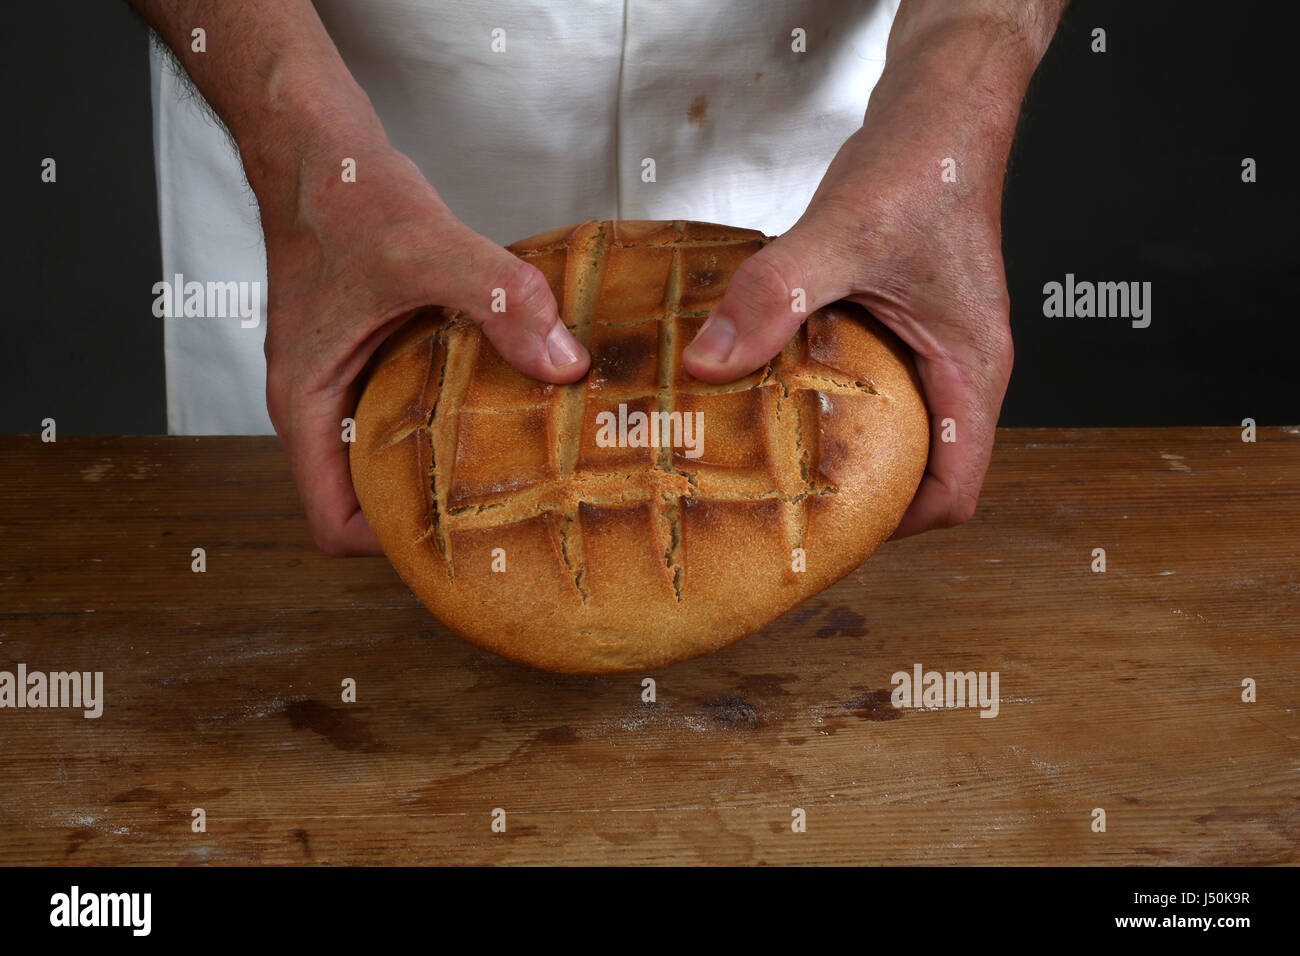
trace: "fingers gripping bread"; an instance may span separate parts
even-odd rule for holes
[[[694,222],[590,222],[540,235],[508,247],[546,274],[566,324],[593,354],[588,376],[569,387],[540,383],[510,369],[471,322],[441,310],[424,313],[387,342],[377,355],[357,410],[350,469],[362,508],[396,570],[422,601],[454,632],[491,652],[551,671],[594,673],[649,669],[720,648],[758,629],[856,567],[896,528],[923,475],[929,444],[928,420],[910,359],[900,342],[858,306],[840,302],[810,315],[801,331],[768,366],[736,382],[713,386],[691,378],[681,369],[681,352],[719,301],[736,267],[768,240],[756,232]]]

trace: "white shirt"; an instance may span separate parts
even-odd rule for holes
[[[899,0],[379,0],[317,0],[317,10],[346,63],[372,102],[394,146],[415,161],[456,216],[500,244],[587,219],[697,219],[781,234],[800,217],[837,149],[862,123],[869,95],[883,68],[886,40]],[[266,283],[266,264],[257,206],[233,146],[156,52],[152,52],[155,151],[164,280]],[[168,428],[171,434],[252,434],[273,432],[265,407],[265,291],[256,319],[164,317]],[[654,160],[654,182],[642,179],[646,159]]]

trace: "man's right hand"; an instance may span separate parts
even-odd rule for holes
[[[359,375],[373,351],[415,311],[426,306],[446,306],[471,316],[509,364],[536,378],[559,384],[575,381],[586,372],[590,357],[559,320],[555,301],[542,274],[458,221],[411,161],[391,146],[368,99],[348,71],[309,0],[280,0],[275,4],[233,5],[214,0],[129,0],[178,57],[203,96],[231,132],[259,206],[266,246],[269,284],[266,341],[268,411],[286,449],[317,545],[332,555],[380,553],[353,491],[341,423],[355,411]],[[206,51],[191,49],[191,31],[200,26],[207,32]],[[504,291],[506,312],[491,312],[495,289]],[[343,160],[356,161],[355,182],[343,181]]]
[[[359,396],[357,378],[373,351],[415,311],[431,304],[460,310],[475,321],[503,357],[520,371],[544,381],[567,384],[586,373],[590,358],[560,320],[554,298],[542,273],[456,220],[413,163],[383,142],[353,143],[305,160],[289,201],[261,200],[269,279],[269,311],[266,343],[268,411],[285,447],[318,547],[332,555],[380,552],[352,491],[346,445],[340,440],[342,419],[352,414]],[[357,182],[343,182],[340,163],[345,155],[357,161]],[[506,312],[492,312],[493,298],[504,295]]]

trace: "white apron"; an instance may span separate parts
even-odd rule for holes
[[[871,90],[883,69],[886,40],[899,0],[611,0],[317,0],[316,8],[345,61],[371,100],[393,144],[416,162],[455,215],[480,233],[503,244],[561,225],[592,219],[697,219],[781,234],[799,218],[839,145],[860,126]],[[252,434],[273,432],[265,407],[265,257],[257,209],[235,150],[152,51],[155,153],[164,280],[263,283],[261,314],[255,318],[164,317],[168,428],[172,434]],[[793,52],[795,29],[804,30],[806,52]],[[653,159],[655,182],[643,182],[644,160]]]

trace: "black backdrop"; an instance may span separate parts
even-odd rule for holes
[[[1294,3],[1080,1],[1073,6],[1030,91],[1010,169],[1004,209],[1004,245],[1012,302],[1017,361],[1002,419],[1004,425],[1199,425],[1239,423],[1246,416],[1270,424],[1300,422],[1295,286],[1300,270],[1297,237],[1297,176],[1291,168],[1297,145],[1297,20]],[[1151,327],[1136,330],[1120,319],[1044,319],[1042,285],[1070,274],[1089,280],[1150,280],[1153,303]],[[1246,156],[1257,160],[1257,182],[1243,184],[1241,162]],[[1108,52],[1091,53],[1091,31],[1106,28]]]
[[[1169,0],[1077,0],[1042,66],[1026,106],[1008,180],[1004,218],[1017,362],[1001,423],[1014,426],[1232,424],[1250,416],[1262,424],[1300,423],[1296,331],[1297,223],[1297,16],[1291,3]],[[160,268],[153,178],[146,31],[124,5],[104,0],[6,0],[0,7],[0,65],[9,139],[0,154],[6,224],[0,254],[6,348],[0,351],[0,432],[36,432],[44,416],[55,416],[63,433],[158,433],[165,430],[161,328],[149,311]],[[1152,325],[1138,330],[1122,319],[1044,318],[1042,286],[1069,273],[1081,280],[1152,282]],[[47,155],[59,159],[58,189],[39,183],[40,160]],[[1258,182],[1241,182],[1241,161],[1256,159]],[[1092,53],[1092,29],[1106,30],[1107,53]]]

